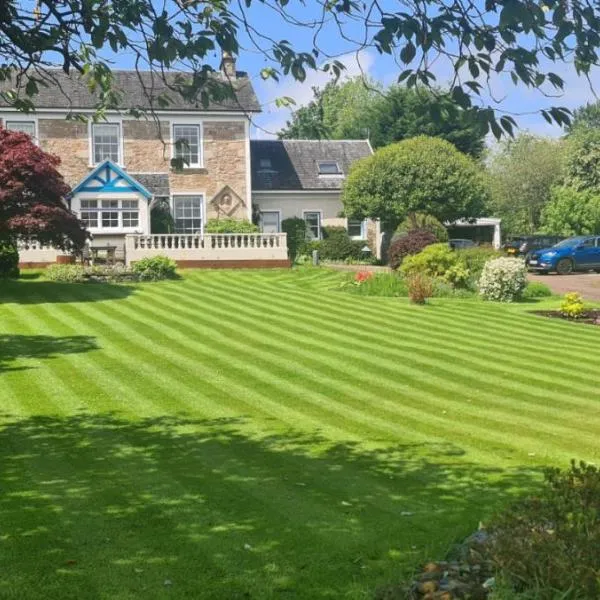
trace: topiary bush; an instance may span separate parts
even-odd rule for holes
[[[168,279],[173,279],[177,277],[177,265],[175,261],[167,257],[158,255],[152,257],[144,258],[134,263],[132,267],[132,271],[137,274],[140,280],[145,281],[154,281]]]
[[[502,257],[490,260],[485,264],[478,285],[480,295],[487,300],[505,302],[510,302],[520,299],[527,285],[527,272],[524,260],[517,258]]]
[[[254,233],[259,232],[258,226],[246,220],[241,220],[229,218],[222,219],[209,219],[206,224],[205,229],[205,233],[219,233],[223,234],[230,233]]]
[[[70,264],[51,264],[44,271],[45,278],[51,281],[66,283],[77,283],[86,281],[86,270],[82,265]]]
[[[15,245],[8,243],[0,243],[0,278],[19,278],[19,256],[18,251]]]
[[[404,258],[411,255],[415,255],[431,244],[435,244],[437,240],[436,235],[428,229],[414,229],[399,237],[393,240],[388,250],[388,257],[389,265],[392,269],[396,269],[401,265]]]
[[[448,270],[458,264],[458,257],[446,243],[438,243],[429,245],[417,254],[405,257],[400,269],[407,278],[417,273],[422,273],[430,277],[437,278],[443,278]]]
[[[357,260],[361,258],[364,242],[351,239],[348,235],[347,230],[343,227],[323,227],[323,240],[315,241],[310,244],[310,249],[318,249],[320,259],[334,261]]]
[[[288,255],[291,261],[295,261],[298,256],[305,254],[307,245],[306,234],[306,224],[304,220],[296,217],[284,219],[281,224],[281,230],[287,234],[287,239]]]

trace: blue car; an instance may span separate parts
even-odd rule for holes
[[[551,247],[533,251],[526,258],[527,268],[543,273],[554,271],[561,275],[569,274],[574,271],[586,271],[600,268],[600,236],[577,236],[562,241]]]

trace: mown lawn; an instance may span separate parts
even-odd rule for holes
[[[58,284],[35,279],[0,284],[0,598],[13,600],[296,599],[368,599],[377,586],[400,578],[426,556],[439,556],[512,495],[533,488],[544,464],[567,465],[569,458],[600,459],[600,329],[540,318],[526,313],[533,305],[498,306],[470,300],[436,300],[427,308],[411,306],[403,299],[358,297],[335,290],[341,276],[325,270],[262,272],[187,272],[183,280],[135,286]]]

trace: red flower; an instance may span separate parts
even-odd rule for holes
[[[357,272],[355,276],[355,282],[359,283],[360,284],[373,277],[373,272],[364,271],[362,272]]]

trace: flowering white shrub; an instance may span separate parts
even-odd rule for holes
[[[527,272],[524,260],[517,258],[502,257],[493,259],[485,263],[478,285],[480,295],[487,300],[506,302],[511,302],[519,298],[522,294],[527,284]]]

